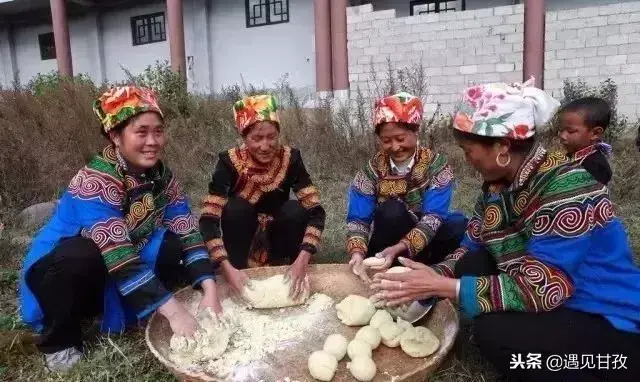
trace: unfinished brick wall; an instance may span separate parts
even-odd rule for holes
[[[396,18],[394,9],[374,12],[371,5],[348,8],[348,35],[350,88],[353,93],[359,88],[367,96],[376,96],[372,84],[372,71],[376,71],[378,79],[384,77],[388,57],[396,69],[422,62],[428,79],[426,109],[432,111],[439,102],[445,112],[454,109],[463,88],[469,84],[494,81],[522,81],[522,69],[524,6],[520,5]],[[640,1],[603,6],[547,12],[546,21],[545,88],[561,98],[562,79],[584,78],[591,85],[611,77],[619,86],[619,110],[631,118],[640,112],[640,24]]]

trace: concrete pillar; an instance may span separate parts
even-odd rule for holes
[[[332,69],[332,55],[331,32],[331,0],[314,0],[315,39],[316,91],[322,95],[326,95],[331,92],[333,88]]]
[[[346,13],[348,4],[348,0],[333,0],[331,3],[331,34],[333,83],[334,95],[340,97],[348,95],[349,86],[348,67],[347,34],[347,17]]]
[[[53,28],[55,47],[56,56],[58,67],[58,71],[60,75],[73,76],[71,49],[70,44],[69,29],[66,8],[66,4],[65,0],[50,0],[50,4]]]
[[[183,0],[167,0],[167,19],[169,27],[169,39],[171,66],[172,70],[185,76],[186,76],[186,60],[185,45]]]
[[[535,76],[535,83],[538,88],[543,89],[544,85],[544,65],[545,43],[545,0],[524,0],[524,40],[523,63],[523,77],[524,81],[528,80],[531,76]]]

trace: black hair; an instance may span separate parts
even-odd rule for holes
[[[585,97],[570,102],[561,109],[560,113],[567,112],[571,112],[580,113],[583,117],[585,125],[591,129],[596,127],[600,127],[605,131],[610,123],[612,115],[612,111],[608,102],[601,98],[595,97]]]
[[[418,133],[420,125],[418,124],[411,124],[402,122],[398,122],[399,125],[403,128],[412,132],[417,133]],[[380,134],[381,127],[386,123],[384,122],[375,126],[375,134],[379,136]]]
[[[483,136],[454,129],[453,133],[455,141],[469,141],[486,146],[492,146],[502,138]],[[535,137],[524,139],[509,139],[511,146],[511,151],[515,153],[525,154],[531,151],[535,143]]]
[[[121,133],[128,124],[134,122],[137,118],[139,116],[144,113],[140,113],[130,117],[111,128],[110,131],[113,131],[119,134]],[[103,126],[100,126],[100,131],[103,136],[108,140],[111,141],[109,134],[109,133],[105,132]],[[160,114],[156,112],[156,113],[160,118],[163,122],[165,120],[164,119]]]

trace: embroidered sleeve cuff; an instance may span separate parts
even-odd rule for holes
[[[172,296],[165,288],[151,270],[145,270],[125,282],[118,285],[119,292],[131,308],[135,311],[138,318],[142,318],[154,310]]]
[[[463,276],[460,280],[459,300],[459,304],[463,314],[467,318],[473,318],[480,314],[480,309],[476,293],[476,289],[477,277],[473,276]]]
[[[209,194],[203,198],[201,216],[210,216],[218,218],[222,217],[222,211],[227,202],[227,198],[216,195]]]
[[[363,238],[358,236],[354,236],[349,238],[347,242],[347,252],[350,256],[356,253],[360,253],[366,255],[368,249],[366,240]]]
[[[305,250],[311,253],[312,255],[316,253],[321,240],[322,231],[316,227],[312,226],[307,226],[300,249]]]
[[[211,261],[216,266],[228,258],[228,257],[222,238],[216,238],[218,239],[213,239],[206,242],[206,246],[208,250]]]
[[[296,192],[296,196],[299,201],[304,208],[308,210],[317,206],[320,205],[320,199],[318,190],[315,186],[311,185],[312,186],[305,187]]]
[[[417,228],[413,228],[401,241],[407,246],[410,257],[413,257],[421,251],[427,246],[428,239],[425,233],[421,230]]]

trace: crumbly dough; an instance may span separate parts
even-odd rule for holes
[[[244,296],[252,307],[261,309],[286,307],[303,304],[309,296],[310,291],[304,290],[301,296],[295,301],[289,296],[291,281],[284,282],[284,275],[278,274],[262,280],[251,280],[251,288],[245,286],[243,292]]]
[[[403,351],[411,357],[426,357],[436,352],[439,346],[439,340],[430,330],[425,327],[420,326],[405,331],[400,338],[400,344]]]
[[[339,334],[330,334],[326,339],[323,348],[324,351],[331,354],[339,361],[344,357],[347,351],[348,341],[343,335]]]
[[[372,355],[372,350],[370,344],[361,340],[355,339],[350,341],[347,348],[347,353],[350,359],[354,360],[353,359],[358,356],[365,356],[370,358]]]
[[[383,310],[377,310],[376,312],[371,319],[369,323],[369,325],[375,328],[379,328],[386,322],[393,322],[393,318],[392,317],[387,311]]]
[[[349,295],[343,299],[340,303],[336,304],[337,315],[343,324],[350,326],[358,326],[367,325],[374,314],[376,310],[375,308],[369,299],[358,295]]]
[[[375,377],[377,369],[375,363],[371,358],[362,356],[358,356],[347,364],[347,368],[355,379],[362,382],[366,382],[370,381]]]
[[[378,329],[368,325],[363,327],[356,333],[355,338],[362,341],[367,343],[371,346],[372,350],[376,349],[379,345],[381,341],[381,337],[380,333]]]
[[[194,363],[205,360],[213,360],[219,358],[226,350],[230,340],[231,330],[227,327],[213,320],[213,313],[207,312],[197,316],[199,322],[200,328],[195,334],[193,339],[180,336],[173,334],[170,340],[170,348],[175,357],[183,363],[187,364]]]
[[[396,347],[400,345],[400,336],[403,334],[404,330],[395,323],[391,321],[392,322],[385,322],[379,329],[382,339],[383,344],[388,347]]]
[[[318,380],[323,381],[330,381],[333,377],[337,368],[338,362],[335,357],[331,354],[321,350],[313,352],[308,359],[308,365],[309,371],[312,377]]]

